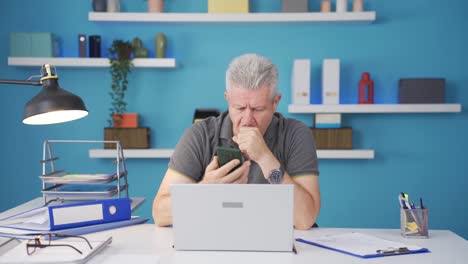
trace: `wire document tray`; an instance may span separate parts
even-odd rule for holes
[[[42,165],[42,173],[39,177],[42,182],[42,190],[44,206],[53,201],[78,200],[88,200],[101,199],[116,196],[121,197],[123,191],[128,198],[128,182],[124,156],[120,141],[77,140],[46,140],[43,144],[43,157],[41,161]],[[73,144],[97,143],[115,144],[116,152],[116,156],[114,161],[115,165],[115,169],[110,173],[97,173],[85,174],[69,173],[65,170],[56,170],[56,163],[59,158],[52,153],[52,144],[67,143]]]

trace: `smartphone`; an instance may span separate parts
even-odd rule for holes
[[[231,172],[241,166],[244,160],[242,154],[240,150],[236,148],[227,147],[223,147],[219,146],[217,150],[218,162],[219,167],[221,167],[230,161],[236,159],[240,160],[240,162]]]

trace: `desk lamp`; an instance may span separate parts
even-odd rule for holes
[[[49,64],[44,64],[41,68],[41,77],[39,81],[33,81],[32,78],[38,76],[33,76],[26,80],[4,80],[0,79],[0,84],[18,84],[39,86],[43,86],[42,90],[27,103],[24,109],[24,114],[23,123],[30,125],[43,125],[60,123],[79,119],[89,114],[81,98],[61,88],[58,83],[58,77],[55,68],[53,72]]]

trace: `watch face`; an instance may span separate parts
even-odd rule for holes
[[[283,172],[279,169],[275,169],[270,172],[270,176],[269,179],[270,183],[275,184],[280,184],[282,180],[283,174]]]

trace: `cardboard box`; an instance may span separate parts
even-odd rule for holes
[[[49,32],[11,32],[10,35],[10,56],[15,57],[58,57],[60,52],[59,41],[53,33]]]
[[[312,132],[315,142],[317,149],[352,149],[352,128],[348,127],[342,128],[311,128]]]
[[[208,13],[249,13],[249,0],[208,0]]]
[[[149,148],[150,136],[150,128],[104,128],[104,140],[112,141],[119,140],[121,141],[122,148],[127,149],[145,149]],[[115,144],[105,143],[104,146],[105,149],[115,149]]]

